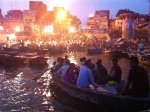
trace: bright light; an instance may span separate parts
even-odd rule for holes
[[[93,17],[95,15],[91,14],[90,15],[89,17]]]
[[[0,30],[3,30],[3,28],[4,27],[0,26]]]
[[[15,38],[16,38],[15,34],[10,34],[9,37],[10,40],[14,39]]]
[[[75,28],[73,27],[69,27],[69,31],[72,33],[76,32],[75,31]]]
[[[45,26],[44,31],[44,33],[52,33],[53,31],[53,26],[52,25],[50,26]]]
[[[15,27],[15,31],[18,32],[22,31],[21,30],[20,27]]]
[[[66,17],[66,13],[63,11],[59,12],[58,13],[58,17],[61,18],[65,18]]]

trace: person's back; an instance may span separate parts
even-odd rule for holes
[[[63,58],[60,58],[59,62],[60,63],[56,65],[54,69],[54,72],[57,72],[63,65]]]
[[[61,76],[61,79],[69,67],[70,66],[70,62],[71,61],[67,60],[65,65],[62,66],[57,72],[57,74]]]
[[[116,89],[116,91],[119,93],[117,94],[128,95],[135,97],[145,97],[149,95],[149,81],[147,71],[142,67],[138,66],[138,58],[136,57],[131,57],[129,58],[130,62],[130,67],[131,69],[129,71],[127,81],[124,87],[122,87],[118,86]]]
[[[129,75],[128,80],[130,80],[132,84],[131,86],[132,96],[147,96],[149,93],[149,82],[147,72],[143,67],[137,66],[136,68],[132,68],[129,72]]]
[[[95,63],[97,64],[97,69],[95,70],[97,74],[97,78],[96,81],[97,79],[96,84],[103,84],[107,83],[107,79],[108,75],[107,69],[99,62]]]
[[[89,80],[90,82],[91,83],[95,86],[96,85],[94,80],[93,75],[91,70],[88,66],[89,64],[87,60],[85,63],[86,66],[81,66],[80,68],[79,75],[77,80],[77,84],[76,82],[77,86],[85,88],[89,88]]]
[[[71,84],[75,84],[77,79],[76,76],[75,71],[74,73],[75,65],[74,63],[71,63],[65,74],[63,75],[62,80],[66,82],[67,83]]]
[[[114,58],[112,59],[113,65],[111,68],[111,69],[110,73],[108,77],[108,81],[116,81],[114,82],[120,83],[122,74],[122,71],[119,65],[118,64],[118,59]]]

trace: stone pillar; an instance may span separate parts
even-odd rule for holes
[[[134,38],[135,24],[135,19],[137,18],[138,14],[136,13],[122,13],[124,14],[120,14],[120,18],[122,19],[122,38],[124,38],[129,39]]]

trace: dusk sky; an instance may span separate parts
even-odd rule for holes
[[[110,10],[110,18],[116,17],[115,16],[118,10],[123,9],[129,9],[132,11],[142,14],[148,14],[149,12],[149,8],[150,4],[149,0],[30,0],[31,1],[41,1],[45,4],[47,5],[47,9],[49,10],[53,10],[53,7],[61,6],[65,8],[65,9],[70,11],[71,15],[77,16],[81,21],[83,26],[84,24],[85,26],[86,21],[90,14],[94,14],[95,10]],[[14,9],[27,10],[29,9],[29,0],[5,0],[0,0],[0,7],[2,10],[3,15],[5,15],[6,14],[8,10]]]

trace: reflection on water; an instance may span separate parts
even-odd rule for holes
[[[56,96],[49,86],[52,80],[51,76],[47,70],[52,66],[53,62],[57,60],[57,57],[63,57],[68,54],[69,59],[74,63],[78,65],[80,65],[80,63],[79,59],[84,56],[88,59],[91,59],[93,63],[97,63],[96,62],[98,58],[102,59],[103,64],[105,65],[108,71],[109,74],[110,70],[111,65],[112,67],[111,57],[110,57],[106,54],[93,55],[89,55],[85,52],[78,52],[74,53],[68,53],[60,55],[51,55],[48,61],[49,65],[50,66],[38,67],[30,67],[26,66],[16,67],[7,68],[1,67],[0,70],[0,111],[52,111],[57,111],[61,112],[68,111],[75,112],[82,111],[88,107],[77,103],[74,100],[74,102],[65,97],[63,97],[62,93],[58,93],[62,95]],[[128,58],[119,58],[119,64],[121,67],[123,71],[123,78],[126,78],[129,68]],[[149,70],[149,66],[145,69]]]

